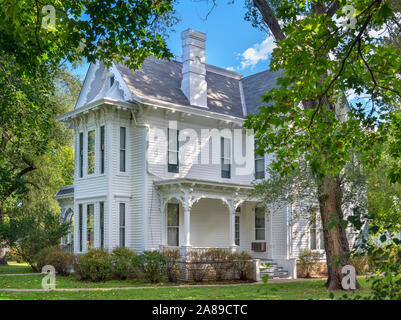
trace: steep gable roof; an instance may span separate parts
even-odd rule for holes
[[[206,76],[207,86],[207,110],[215,113],[228,115],[241,118],[244,118],[244,110],[248,113],[254,113],[261,104],[260,99],[261,95],[275,86],[278,74],[266,71],[247,77],[241,79],[239,74],[235,77],[226,75],[222,72],[215,72],[216,67],[207,68]],[[182,72],[182,63],[174,60],[158,60],[152,56],[144,61],[141,67],[134,72],[121,63],[117,63],[116,66],[122,77],[132,94],[141,98],[148,98],[178,104],[185,106],[190,106],[187,98],[181,90]],[[244,99],[241,99],[240,81],[243,86]],[[205,110],[205,108],[194,106],[190,107]],[[241,102],[246,102],[244,107]]]
[[[189,101],[181,90],[182,72],[182,63],[177,61],[158,60],[152,57],[145,60],[141,67],[134,72],[121,63],[117,63],[117,68],[128,87],[134,95],[141,97],[150,98],[182,105],[189,105]],[[240,93],[239,90],[239,80],[234,78],[218,74],[211,71],[206,71],[206,80],[208,85],[207,98],[208,111],[239,117],[243,117]],[[195,106],[190,106],[192,107],[204,110],[204,108]]]
[[[280,71],[275,72],[271,72],[266,70],[253,75],[248,76],[242,79],[241,79],[247,111],[248,114],[252,113],[253,114],[258,113],[258,107],[264,105],[261,101],[261,96],[273,88],[278,86],[276,83],[281,73]]]

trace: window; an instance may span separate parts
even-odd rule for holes
[[[237,215],[235,217],[235,243],[238,247],[240,244],[240,217],[241,216]]]
[[[94,246],[94,204],[91,204],[87,205],[87,249],[93,248]]]
[[[179,131],[175,129],[168,129],[168,172],[177,173],[179,172],[179,143],[178,139]]]
[[[102,126],[100,128],[100,157],[101,155],[100,164],[100,173],[102,174],[104,173],[105,161],[105,128],[106,127]]]
[[[317,218],[317,216],[316,212],[312,212],[314,213],[311,213],[310,224],[310,232],[309,230],[310,236],[310,250],[319,250],[317,249],[323,250],[324,248],[324,236],[323,229],[321,224],[320,219]]]
[[[228,139],[221,137],[221,177],[224,178],[231,178],[231,143],[230,139]]]
[[[316,224],[315,222],[311,225],[310,230],[310,248],[311,250],[315,250],[317,249],[316,228]]]
[[[120,172],[125,172],[126,170],[126,128],[124,127],[120,127]]]
[[[168,229],[168,245],[171,246],[179,246],[179,205],[170,203],[168,205],[168,221],[167,225]]]
[[[265,215],[264,208],[258,207],[256,207],[255,210],[255,240],[265,240]]]
[[[112,87],[114,83],[115,79],[114,75],[113,75],[111,76],[110,77],[110,87]]]
[[[80,133],[79,136],[79,177],[83,177],[83,133]]]
[[[125,209],[125,205],[124,203],[120,203],[119,208],[119,246],[121,247],[125,247],[125,230],[126,222]]]
[[[263,156],[257,155],[255,153],[255,179],[264,179],[265,177],[265,163],[264,154]],[[257,141],[255,141],[255,151],[257,148]]]
[[[88,166],[87,170],[88,174],[93,174],[95,170],[95,132],[96,131],[92,130],[88,132]]]
[[[81,203],[79,206],[79,215],[78,219],[79,227],[79,251],[82,252],[83,248],[82,243],[83,245],[83,240],[82,242],[83,236],[83,230],[82,226],[83,220],[83,207]]]
[[[100,247],[103,248],[104,248],[104,202],[100,202],[99,211],[99,217],[100,235]]]

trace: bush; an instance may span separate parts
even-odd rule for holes
[[[166,270],[167,277],[170,282],[177,282],[179,279],[181,275],[182,271],[180,264],[181,260],[181,254],[179,250],[175,249],[165,248],[162,253],[166,258],[167,259]]]
[[[64,252],[59,246],[53,247],[45,248],[40,251],[36,257],[36,268],[41,271],[45,265],[52,265],[55,269],[58,274],[62,276],[66,276],[70,274],[74,261],[74,256],[72,253]]]
[[[247,252],[237,252],[239,253],[234,253],[232,254],[233,264],[233,268],[236,273],[237,273],[240,280],[249,280],[249,276],[248,276],[252,270],[252,264],[249,262],[253,259],[252,258],[251,254]]]
[[[359,255],[355,255],[350,258],[352,266],[354,266],[355,270],[357,275],[364,275],[369,272],[370,268],[369,263],[369,259],[367,255],[363,255],[357,254]]]
[[[161,253],[157,251],[146,251],[142,254],[137,256],[135,263],[143,273],[144,278],[148,281],[152,283],[157,283],[162,280],[166,270],[167,262],[167,258]]]
[[[207,260],[209,260],[212,268],[214,269],[216,276],[216,280],[218,281],[222,281],[226,275],[228,271],[230,271],[233,267],[233,261],[235,257],[235,255],[231,252],[226,249],[214,248],[213,249],[209,249],[207,253],[208,255]]]
[[[310,278],[312,273],[312,272],[316,272],[318,267],[319,267],[318,262],[320,261],[321,255],[319,252],[317,252],[309,250],[306,250],[299,254],[299,265],[301,274],[306,278]]]
[[[113,274],[113,263],[111,255],[103,249],[91,249],[86,253],[76,257],[74,265],[74,271],[77,276],[79,280],[100,281],[104,281],[110,278]]]
[[[114,249],[111,255],[112,259],[114,275],[121,280],[124,280],[135,275],[135,260],[137,255],[132,250],[123,247],[119,247]]]
[[[197,250],[192,250],[187,253],[186,259],[187,261],[187,266],[188,270],[191,275],[193,280],[196,282],[202,282],[208,274],[210,270],[210,266],[209,255],[207,250],[203,251]]]
[[[45,208],[41,210],[38,209],[30,215],[25,215],[21,213],[17,218],[10,220],[10,222],[1,226],[4,230],[1,232],[7,232],[17,239],[12,240],[10,245],[13,258],[18,262],[26,262],[37,272],[41,272],[36,265],[36,259],[38,254],[42,249],[57,246],[60,242],[61,237],[66,233],[68,226],[62,223],[59,215],[56,215]]]

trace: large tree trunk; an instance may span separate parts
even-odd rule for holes
[[[330,290],[335,290],[342,289],[341,283],[343,276],[342,271],[342,267],[346,265],[352,265],[348,254],[350,253],[348,241],[346,235],[346,230],[342,227],[340,223],[336,223],[333,227],[329,229],[328,226],[333,220],[339,220],[336,222],[343,220],[343,212],[341,207],[342,201],[342,193],[339,178],[331,175],[326,175],[324,178],[318,181],[318,197],[322,222],[324,235],[324,242],[328,272],[328,278],[325,286]],[[360,288],[359,284],[356,281],[356,288]]]
[[[6,253],[6,249],[2,247],[0,247],[0,265],[7,265]]]

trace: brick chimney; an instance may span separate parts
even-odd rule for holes
[[[181,89],[189,101],[191,105],[207,108],[207,95],[206,68],[205,46],[206,38],[206,34],[191,29],[187,29],[181,33],[183,53],[182,56],[182,75],[183,77],[181,85]]]

